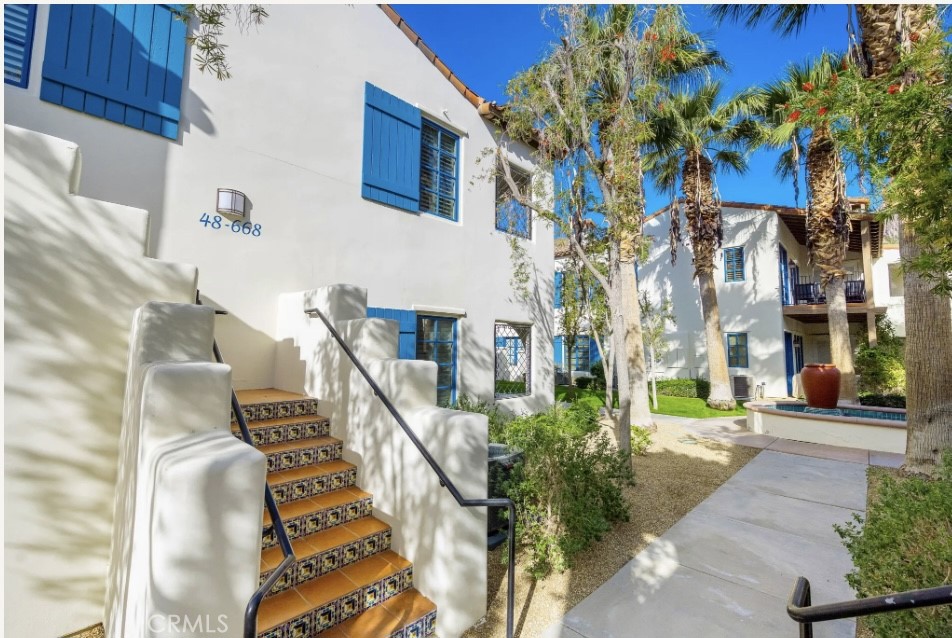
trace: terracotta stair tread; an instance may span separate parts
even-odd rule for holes
[[[427,614],[436,610],[436,605],[415,589],[409,589],[318,635],[322,638],[330,638],[334,636],[343,636],[347,638],[386,637],[403,628],[425,618]]]
[[[316,414],[310,415],[287,417],[262,420],[255,420],[247,422],[249,429],[265,428],[289,424],[304,424],[318,422],[329,421],[328,417]],[[233,432],[239,431],[239,427],[235,421],[231,425]]]
[[[341,444],[341,440],[334,437],[327,436],[309,439],[303,439],[287,442],[257,446],[258,450],[265,454],[270,454],[309,448]]]
[[[311,478],[325,474],[331,474],[349,470],[356,467],[352,464],[341,460],[336,460],[284,470],[269,472],[267,476],[268,485],[273,485],[300,480],[306,478]]]
[[[264,389],[249,389],[236,391],[237,396],[240,404],[244,405],[249,404],[281,402],[300,400],[313,400],[316,398],[305,395],[272,388]]]

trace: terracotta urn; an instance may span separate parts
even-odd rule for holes
[[[832,364],[814,364],[805,365],[801,372],[801,379],[808,406],[813,408],[836,409],[840,390],[840,382],[841,372]]]

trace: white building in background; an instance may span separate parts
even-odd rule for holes
[[[186,27],[167,5],[114,5],[5,5],[4,121],[10,128],[4,153],[20,167],[55,158],[30,173],[36,181],[49,175],[63,194],[49,210],[5,200],[19,217],[43,221],[6,227],[7,318],[15,317],[16,358],[7,357],[5,492],[8,520],[16,521],[16,535],[6,534],[9,583],[6,598],[8,634],[63,635],[102,619],[129,332],[133,310],[148,300],[191,301],[196,281],[203,303],[228,312],[215,318],[215,334],[238,389],[273,388],[303,393],[317,376],[298,344],[282,332],[281,299],[300,291],[347,283],[367,290],[368,315],[400,322],[399,357],[437,363],[437,400],[445,404],[464,394],[496,401],[507,412],[537,411],[552,404],[552,229],[519,210],[497,215],[497,185],[480,177],[479,155],[496,147],[496,109],[456,77],[388,5],[268,6],[270,15],[259,29],[228,29],[224,39],[233,77],[223,82],[197,71],[185,39]],[[468,578],[468,609],[441,609],[445,636],[485,613],[478,574],[443,571],[436,587]],[[509,237],[516,234],[534,265],[528,303],[512,294]],[[466,434],[475,450],[479,431],[458,428],[434,438],[447,450]],[[512,164],[532,176],[531,148],[514,145],[508,150]],[[413,546],[394,521],[395,545]],[[483,540],[465,548],[478,564]],[[483,452],[471,473],[475,482],[486,461]],[[334,428],[360,428],[361,423],[334,423]],[[417,583],[428,578],[418,562]]]
[[[826,303],[819,285],[819,272],[808,264],[805,242],[805,210],[791,207],[735,202],[722,202],[724,226],[722,248],[717,251],[715,275],[721,322],[735,397],[751,397],[758,391],[769,397],[790,396],[798,387],[796,376],[805,363],[830,361],[829,332]],[[670,330],[665,376],[685,378],[708,377],[705,337],[697,283],[694,279],[690,247],[680,247],[676,264],[672,266],[667,238],[669,219],[661,210],[647,217],[644,233],[652,239],[648,260],[639,266],[639,287],[657,300],[663,294],[671,299],[678,324]],[[865,211],[866,201],[855,199],[847,258],[847,309],[854,346],[863,335],[875,341],[875,317],[888,312],[899,336],[904,336],[901,277],[897,277],[899,256],[896,247],[883,247],[880,221]]]

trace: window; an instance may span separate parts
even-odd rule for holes
[[[436,362],[438,367],[437,378],[437,405],[448,406],[455,404],[456,399],[457,353],[457,320],[449,317],[428,316],[418,315],[417,320],[417,342],[416,359]]]
[[[422,120],[422,133],[420,183],[420,211],[456,221],[457,216],[457,173],[459,137],[428,120]]]
[[[509,186],[504,177],[497,175],[496,180],[496,200],[495,229],[531,240],[531,212],[527,207],[514,200]],[[529,173],[510,165],[511,175],[522,193],[529,194],[531,178]]]
[[[24,88],[28,85],[35,21],[36,5],[10,4],[4,4],[4,75],[5,83]]]
[[[456,221],[458,217],[458,181],[460,146],[459,136],[422,117],[421,110],[371,84],[365,83],[365,103],[362,196],[367,199],[412,212],[423,212]]]
[[[899,263],[887,264],[889,280],[889,291],[890,297],[900,297],[904,296],[904,282],[901,264]]]
[[[497,322],[495,326],[495,398],[507,398],[531,394],[531,326]]]
[[[130,4],[108,5],[54,5],[50,9],[40,99],[97,117],[173,139],[178,137],[183,72],[186,56],[186,22],[178,18],[176,10],[167,5]]]
[[[727,333],[728,367],[741,367],[745,368],[749,367],[748,362],[748,344],[747,333]]]
[[[554,308],[558,309],[563,307],[564,272],[560,271],[555,271],[554,292]]]
[[[591,367],[590,355],[593,345],[588,336],[578,336],[574,345],[571,358],[571,370],[588,373]]]
[[[724,256],[725,282],[733,282],[744,281],[745,277],[744,272],[744,247],[739,247],[724,248]]]

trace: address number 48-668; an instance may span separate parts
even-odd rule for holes
[[[261,236],[262,232],[261,224],[252,224],[249,222],[232,221],[230,225],[224,226],[224,228],[230,228],[231,232],[256,237]],[[206,213],[202,215],[199,221],[205,228],[218,229],[223,229],[223,218],[220,215],[210,216]]]

